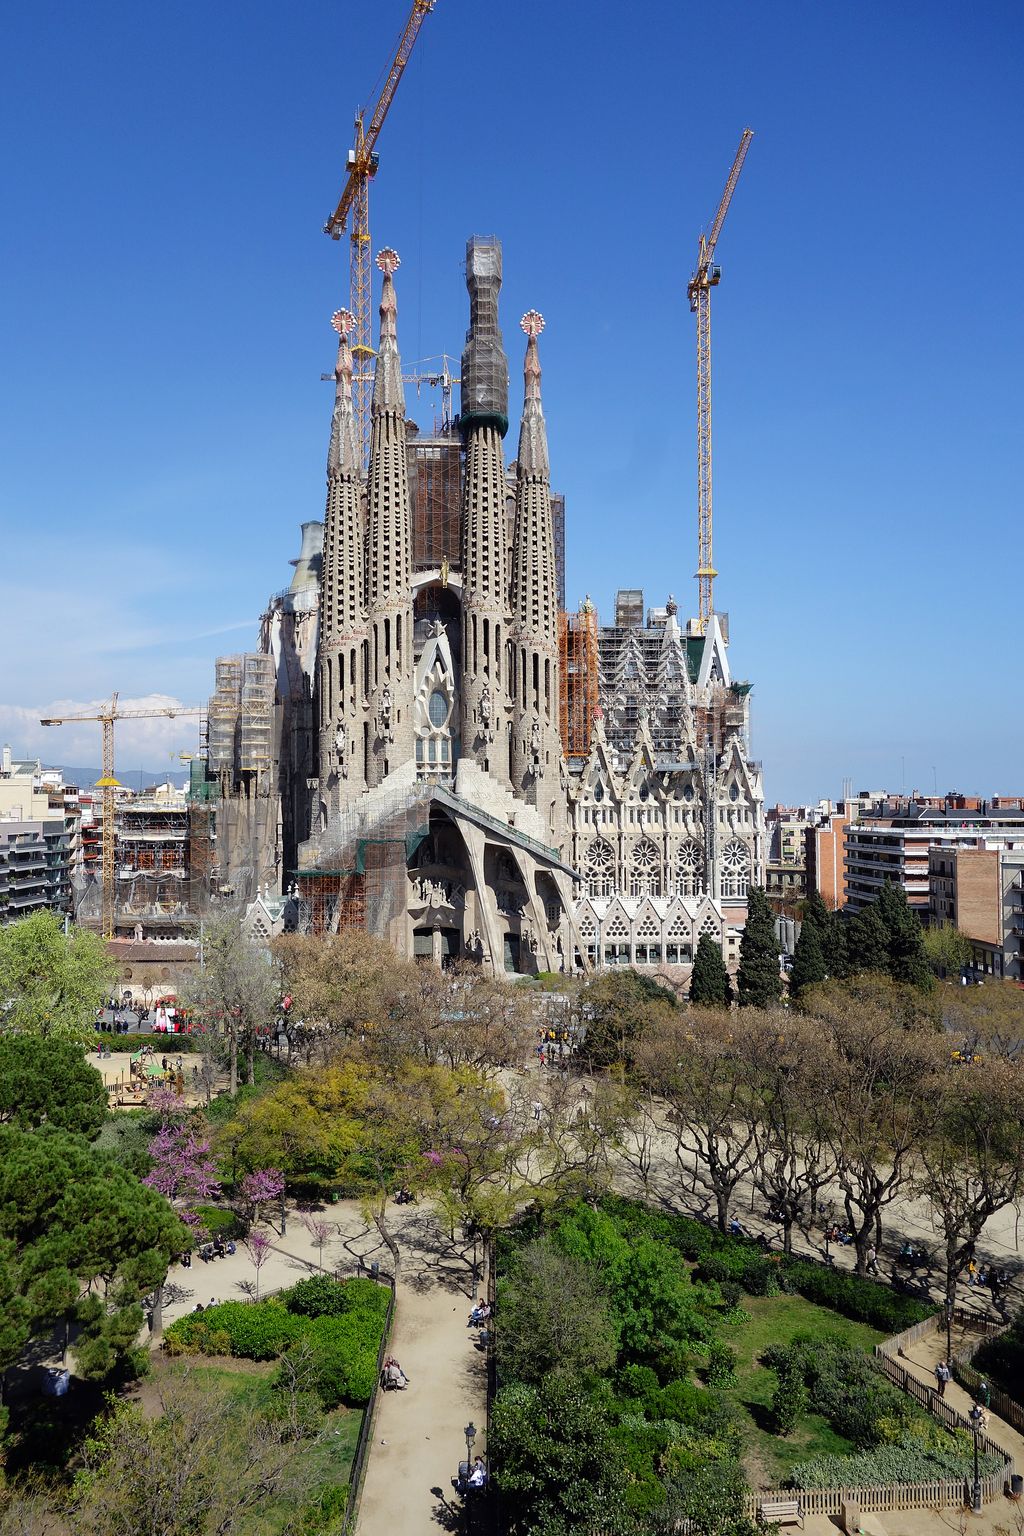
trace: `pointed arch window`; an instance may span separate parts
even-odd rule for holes
[[[693,839],[687,839],[680,846],[676,854],[675,873],[676,894],[680,896],[697,896],[704,893],[704,855],[700,845]]]
[[[721,860],[721,893],[724,898],[734,898],[746,896],[750,882],[751,862],[749,849],[746,844],[738,839],[732,839],[724,845]]]
[[[662,882],[661,859],[656,845],[651,838],[643,837],[634,847],[631,860],[630,877],[630,894],[635,897],[658,896],[662,895]]]
[[[603,838],[598,838],[589,845],[584,863],[584,878],[588,895],[592,897],[609,897],[614,893],[615,877],[615,855],[611,844]]]

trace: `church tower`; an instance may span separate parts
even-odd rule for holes
[[[494,238],[472,237],[467,244],[466,277],[472,315],[461,366],[461,429],[465,446],[462,567],[463,577],[462,751],[505,788],[509,788],[509,705],[504,650],[509,641],[507,547],[504,464],[502,442],[508,427],[508,367],[498,323],[498,296],[502,279],[501,244]]]
[[[363,483],[353,404],[353,356],[348,340],[355,320],[347,310],[338,310],[331,319],[340,339],[335,373],[336,391],[329,446],[320,610],[319,658],[317,671],[321,821],[360,794],[365,786],[363,740],[367,701],[363,678],[362,657],[365,632]]]
[[[559,729],[558,608],[547,439],[541,399],[541,371],[537,339],[545,324],[542,315],[531,309],[520,322],[528,338],[524,365],[525,393],[516,471],[516,503],[512,566],[511,599],[512,642],[509,687],[512,701],[511,776],[512,790],[540,810],[558,843],[564,834],[565,796],[561,772],[562,749]]]
[[[407,462],[404,395],[396,327],[397,305],[393,277],[400,261],[395,251],[387,247],[376,256],[383,278],[380,308],[380,333],[371,406],[371,426],[367,512],[367,576],[369,707],[366,731],[367,787],[373,787],[396,768],[409,762],[414,754],[412,697],[414,672],[410,529],[410,498]]]

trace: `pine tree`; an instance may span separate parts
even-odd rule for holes
[[[847,922],[845,933],[847,952],[848,973],[868,972],[887,973],[889,960],[888,949],[888,932],[877,911],[877,904],[872,904]]]
[[[690,982],[689,1002],[698,1006],[715,1007],[728,1006],[732,999],[732,987],[720,946],[706,934],[700,937]]]
[[[809,925],[815,928],[824,963],[826,975],[832,978],[843,978],[849,973],[844,925],[839,913],[828,909],[820,893],[817,889],[809,897],[804,909],[802,931]]]
[[[905,889],[886,880],[882,886],[877,903],[878,914],[887,932],[888,970],[893,980],[913,985],[926,990],[932,986],[932,974],[924,944],[922,925],[916,912],[909,907]]]
[[[795,998],[799,998],[807,988],[825,980],[828,973],[818,929],[816,923],[804,921],[795,949],[793,966],[790,975],[790,993]]]
[[[738,998],[740,1006],[771,1007],[781,1000],[782,985],[779,967],[779,953],[775,930],[775,917],[763,889],[752,885],[749,889],[747,919],[740,947],[740,960],[738,972]]]

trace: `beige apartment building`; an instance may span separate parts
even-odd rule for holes
[[[972,969],[976,976],[1024,981],[1024,837],[1016,847],[988,846],[982,837],[973,844],[943,842],[929,848],[929,916],[934,923],[951,923],[969,939],[973,947]]]

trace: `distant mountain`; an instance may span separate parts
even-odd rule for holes
[[[135,791],[168,782],[183,788],[188,782],[188,774],[180,771],[169,771],[165,769],[135,768],[125,766],[116,768],[116,775],[120,783]],[[62,771],[65,783],[73,784],[83,789],[91,788],[102,775],[102,769],[98,766],[89,767],[44,763],[44,768],[58,768]]]

